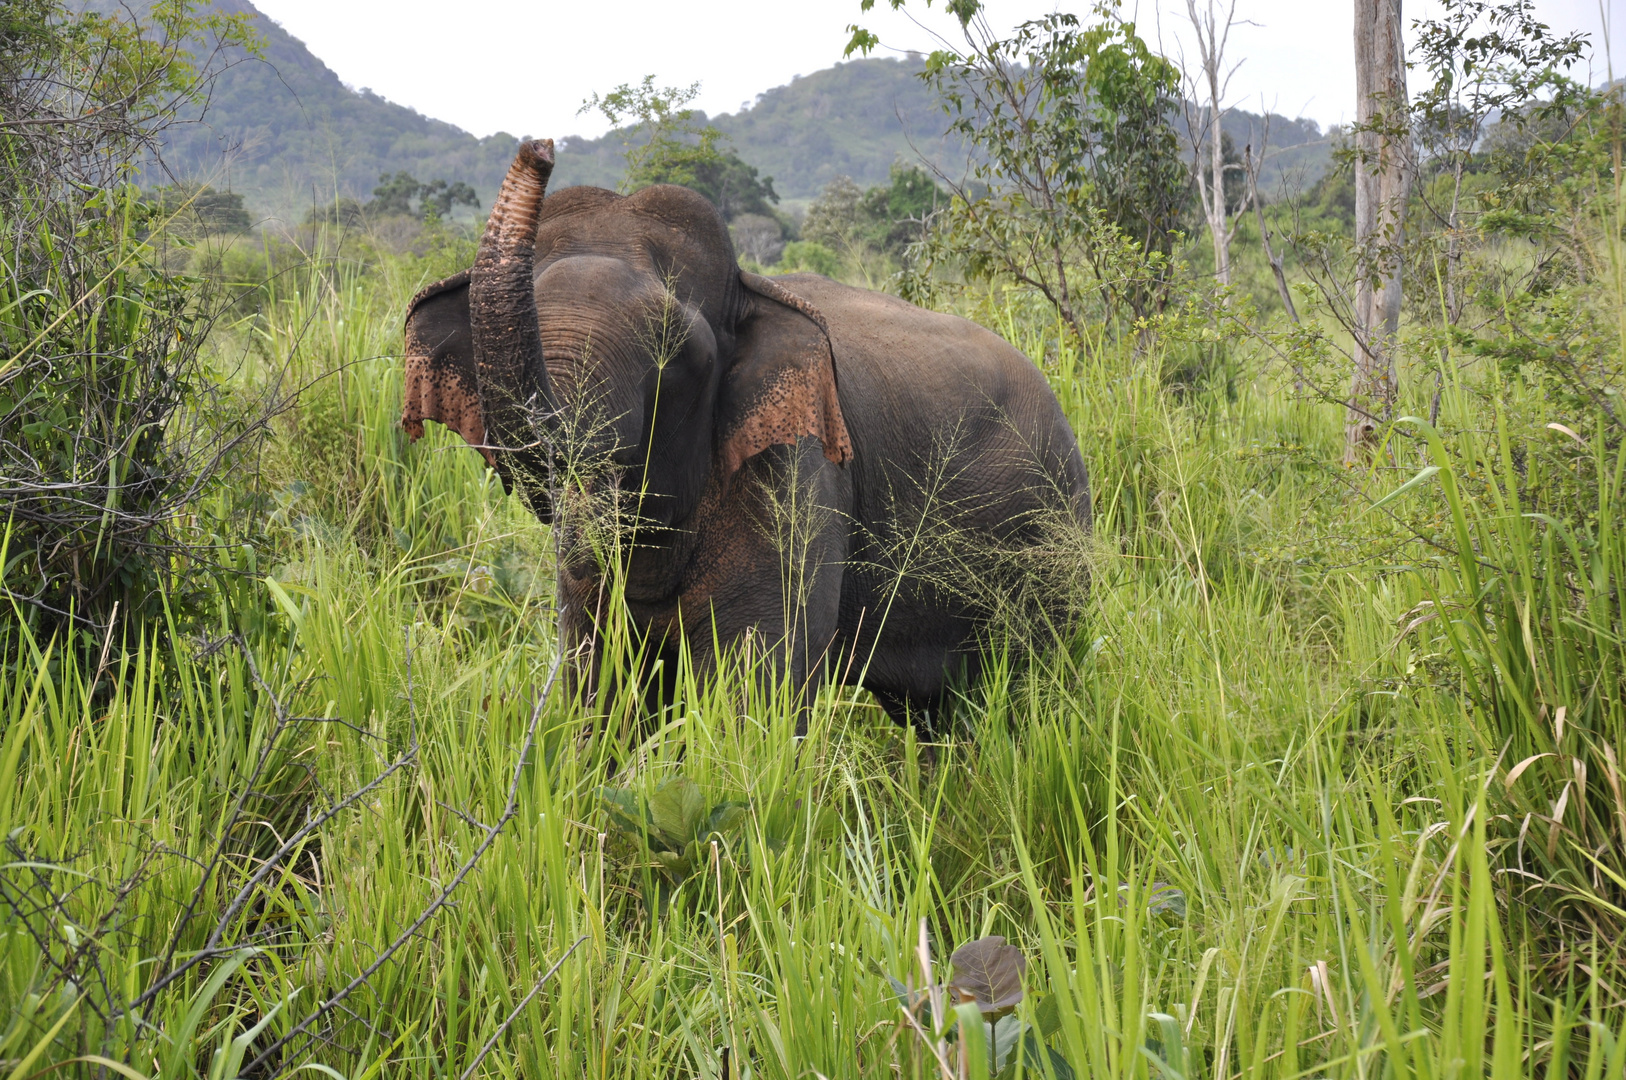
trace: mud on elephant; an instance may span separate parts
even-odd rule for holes
[[[671,658],[685,646],[702,666],[747,643],[805,691],[829,677],[870,688],[895,718],[931,722],[952,679],[974,675],[986,632],[1018,591],[1029,622],[1057,626],[1077,592],[1041,570],[1058,549],[1080,553],[1091,515],[1087,474],[1073,432],[1041,371],[1005,341],[970,322],[805,273],[770,279],[741,271],[721,217],[703,197],[681,186],[657,185],[626,196],[582,186],[543,196],[554,163],[551,140],[523,144],[501,188],[472,269],[422,290],[407,313],[404,427],[416,439],[429,419],[459,431],[543,519],[564,530],[558,589],[565,642],[592,656],[609,618],[609,573],[620,573],[625,614],[649,642],[649,656]],[[571,508],[607,497],[617,530]]]

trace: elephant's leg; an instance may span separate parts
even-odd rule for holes
[[[955,690],[975,681],[974,663],[963,667],[941,688],[934,692],[914,693],[877,685],[867,686],[892,721],[901,726],[913,726],[919,735],[925,737],[945,736],[951,728],[958,699]]]
[[[956,692],[976,681],[981,665],[975,622],[964,612],[945,606],[941,597],[919,588],[918,584],[876,571],[881,562],[872,549],[855,556],[843,602],[843,681],[869,689],[894,723],[913,726],[923,736],[947,733],[958,696]]]
[[[558,646],[563,654],[562,665],[568,687],[588,706],[597,703],[600,695],[604,629],[609,597],[602,574],[587,566],[568,566],[561,566],[557,579],[558,615]]]
[[[849,546],[848,519],[843,509],[850,500],[850,482],[843,471],[826,460],[817,442],[805,439],[798,447],[776,446],[748,461],[735,478],[733,490],[700,526],[705,535],[695,563],[699,572],[683,596],[685,632],[697,654],[714,661],[718,648],[744,660],[763,687],[783,681],[806,703],[817,692],[838,623],[842,583]]]
[[[562,559],[558,578],[559,647],[563,654],[567,683],[588,709],[610,709],[628,693],[642,695],[651,705],[671,697],[654,686],[671,666],[658,664],[677,635],[673,630],[675,605],[655,614],[638,610],[621,599],[615,584],[616,567],[603,568],[591,554],[577,549],[575,557]]]
[[[639,740],[654,731],[662,714],[678,698],[682,665],[682,635],[677,625],[675,606],[654,614],[616,605],[609,582],[602,573],[577,580],[562,572],[559,580],[561,601],[559,646],[563,653],[566,683],[586,713],[612,725],[629,720],[633,726],[629,734]],[[702,657],[702,671],[708,662]]]
[[[890,719],[901,727],[920,720],[922,709],[918,703],[912,703],[907,696],[884,689],[872,689],[872,693]]]

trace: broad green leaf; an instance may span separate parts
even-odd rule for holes
[[[1074,1080],[1075,1074],[1067,1059],[1055,1049],[1051,1047],[1045,1047],[1048,1056],[1051,1072],[1055,1080]],[[1035,1069],[1035,1073],[1039,1070]]]
[[[695,783],[686,777],[678,777],[661,784],[649,802],[649,815],[651,826],[664,844],[673,849],[681,849],[685,843],[694,839],[705,812],[705,802],[703,794]]]
[[[1147,906],[1150,913],[1167,917],[1177,921],[1183,921],[1187,914],[1187,902],[1183,891],[1166,883],[1154,882],[1149,895]]]
[[[601,787],[598,792],[601,803],[611,824],[619,831],[641,839],[645,830],[645,815],[637,797],[633,792],[623,788]]]
[[[1021,1052],[1013,1054],[996,1075],[995,1080],[1015,1080],[1020,1068],[1024,1076],[1039,1080],[1051,1075],[1056,1080],[1074,1080],[1075,1074],[1067,1059],[1055,1049],[1045,1044],[1032,1027],[1027,1027],[1019,1044]]]
[[[713,834],[727,835],[743,826],[747,818],[746,807],[741,803],[730,802],[720,804],[712,809],[708,823],[708,835]]]
[[[1061,1021],[1059,999],[1056,994],[1052,993],[1044,996],[1039,1002],[1033,1014],[1035,1024],[1042,1039],[1048,1039],[1059,1030]]]
[[[1020,1042],[1022,1035],[1031,1029],[1013,1013],[1001,1018],[987,1026],[989,1031],[992,1054],[992,1069],[997,1070],[1002,1069]]]

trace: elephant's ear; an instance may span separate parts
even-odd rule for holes
[[[413,442],[424,434],[423,421],[432,419],[454,430],[484,455],[489,465],[497,464],[486,445],[481,399],[473,353],[469,301],[469,272],[464,272],[425,287],[411,301],[406,318],[405,333],[406,354],[402,426]]]
[[[819,438],[826,459],[843,465],[852,457],[852,445],[839,402],[832,345],[824,317],[812,304],[770,279],[742,272],[739,278],[747,293],[744,315],[737,327],[734,360],[725,374],[718,425],[720,454],[725,478],[732,476],[746,460],[773,445],[794,444],[802,435]]]

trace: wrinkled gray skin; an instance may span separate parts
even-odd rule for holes
[[[952,679],[973,676],[987,609],[977,598],[1004,577],[1005,565],[1058,526],[1082,536],[1091,523],[1088,481],[1075,436],[1041,372],[1006,342],[975,324],[809,274],[767,279],[740,272],[724,223],[704,198],[682,187],[658,185],[625,197],[596,188],[570,188],[542,198],[552,165],[552,142],[525,143],[504,184],[472,271],[423,290],[408,314],[405,426],[415,437],[430,418],[459,430],[549,520],[548,478],[562,443],[583,437],[579,416],[599,417],[593,446],[610,456],[621,488],[642,491],[636,536],[626,560],[626,607],[656,655],[670,659],[684,640],[702,666],[746,642],[809,691],[825,676],[864,685],[896,719],[931,722]],[[561,567],[559,585],[566,639],[590,655],[607,614],[603,570],[590,558],[572,557]]]

